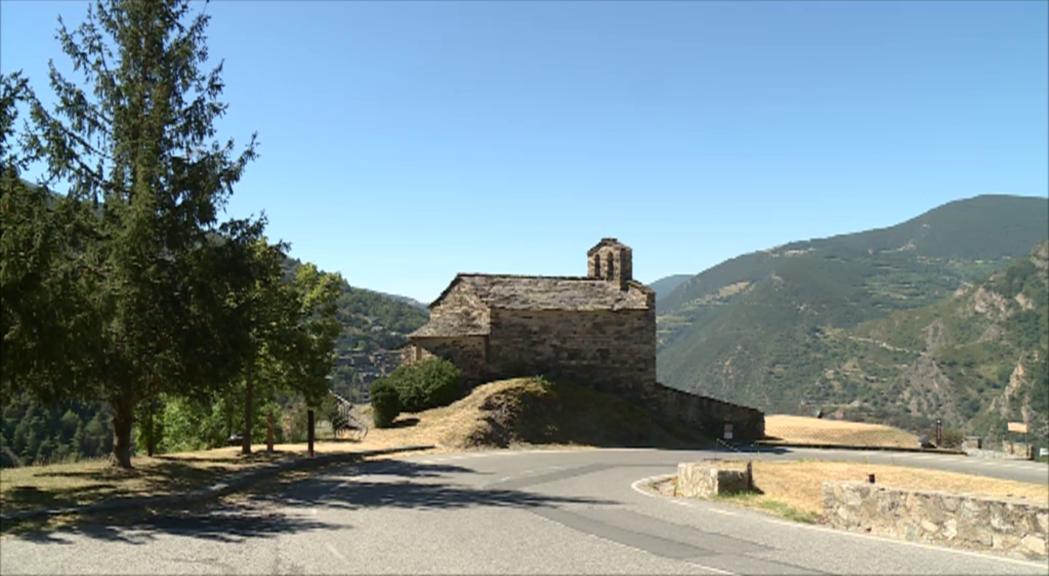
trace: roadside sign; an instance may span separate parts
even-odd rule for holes
[[[1007,422],[1007,428],[1009,432],[1013,432],[1026,434],[1028,432],[1028,428],[1026,424],[1022,422]]]
[[[724,425],[723,438],[726,440],[732,440],[734,437],[733,423],[726,422]]]
[[[1039,451],[1039,456],[1041,457],[1045,456],[1049,456],[1049,448],[1040,448]]]

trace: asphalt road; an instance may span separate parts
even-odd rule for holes
[[[488,573],[897,574],[1047,573],[1047,564],[896,541],[789,522],[726,504],[665,499],[639,489],[639,479],[672,473],[677,463],[709,457],[712,453],[611,449],[567,451],[509,451],[415,456],[329,468],[281,490],[257,494],[243,502],[219,504],[187,513],[161,515],[126,526],[87,526],[50,533],[8,536],[0,540],[0,572],[4,573]],[[987,461],[936,455],[791,450],[745,457],[850,459],[952,470],[1032,482],[1049,482],[1047,466],[1032,463]]]

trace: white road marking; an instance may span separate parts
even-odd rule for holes
[[[676,476],[676,474],[663,474],[646,477],[638,480],[632,483],[631,487],[634,491],[646,496],[654,498],[661,498],[661,496],[649,491],[643,490],[640,486],[643,484],[649,484]]]
[[[640,485],[645,483],[657,481],[674,476],[675,475],[663,475],[644,478],[632,484],[632,489],[647,496],[664,499],[672,504],[692,508],[701,508],[694,503],[687,500],[682,500],[663,496],[641,489]],[[704,507],[703,510],[729,516],[737,516],[739,515],[735,512],[708,507]]]
[[[1044,568],[1045,564],[970,551],[944,547],[866,534],[834,529],[821,526],[792,522],[765,517],[756,513],[753,517],[775,524],[801,530],[813,530],[838,535],[877,541],[893,544],[916,547],[946,553],[968,556],[987,560],[1005,562],[1027,567]],[[667,500],[665,496],[642,489],[641,485],[650,483],[676,476],[675,474],[661,474],[640,479],[630,484],[633,490],[648,497]],[[703,508],[696,507],[703,511],[714,511],[714,508]],[[669,501],[677,503],[674,499]]]
[[[690,561],[683,561],[685,563],[709,572],[715,574],[727,575],[736,576],[736,573],[731,572],[722,570],[704,565],[700,564]]]
[[[330,544],[325,545],[329,552],[344,562],[348,560],[344,555],[339,552]]]

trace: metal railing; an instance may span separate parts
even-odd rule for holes
[[[335,399],[337,409],[337,413],[332,422],[334,433],[345,432],[351,440],[361,441],[367,436],[369,429],[362,419],[358,418],[354,413],[354,404],[333,391],[329,390],[330,395]]]

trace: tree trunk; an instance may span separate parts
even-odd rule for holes
[[[249,364],[247,374],[245,390],[244,417],[242,444],[241,450],[243,455],[249,455],[253,452],[251,444],[252,440],[253,416],[253,370]]]
[[[274,425],[272,412],[271,414],[267,414],[267,436],[266,440],[267,446],[267,452],[272,453],[274,450]]]
[[[155,400],[150,400],[148,406],[146,417],[146,421],[144,424],[146,433],[145,435],[147,454],[150,457],[154,456],[155,452],[156,440],[155,417],[154,412],[155,412],[156,404]]]
[[[110,459],[112,464],[123,469],[131,469],[131,449],[134,402],[125,398],[112,402],[113,414],[112,418],[113,436],[113,448]]]
[[[315,425],[315,414],[313,409],[309,409],[307,412],[307,432],[308,454],[311,458],[314,456]]]

